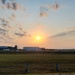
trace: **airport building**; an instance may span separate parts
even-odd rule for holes
[[[26,51],[41,51],[41,48],[37,47],[23,47],[23,50]]]
[[[15,47],[9,46],[0,46],[0,51],[8,51],[13,50],[17,50],[17,45],[13,46]]]

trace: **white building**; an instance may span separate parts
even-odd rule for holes
[[[40,51],[42,49],[38,47],[23,47],[23,50],[28,51]]]

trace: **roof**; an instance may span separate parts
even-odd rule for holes
[[[9,46],[0,46],[0,48],[7,48]]]

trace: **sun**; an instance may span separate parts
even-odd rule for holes
[[[37,44],[42,44],[45,40],[45,36],[42,34],[35,34],[31,37],[32,39],[32,43]]]
[[[41,36],[37,36],[34,38],[38,41],[40,41],[42,37]]]

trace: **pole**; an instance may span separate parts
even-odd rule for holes
[[[25,73],[28,73],[28,63],[26,63],[25,66]]]
[[[59,66],[60,65],[56,64],[56,71],[59,72]]]

